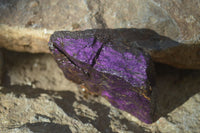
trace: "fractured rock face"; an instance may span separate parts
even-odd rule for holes
[[[154,115],[154,102],[152,90],[152,86],[154,86],[154,74],[153,65],[149,55],[141,49],[135,46],[125,42],[116,37],[113,30],[88,30],[84,31],[72,32],[65,31],[55,32],[51,37],[49,44],[50,49],[54,56],[59,66],[63,71],[66,77],[71,80],[79,84],[83,84],[88,90],[94,93],[101,95],[107,99],[114,106],[120,109],[128,112],[135,116],[142,121],[146,123],[152,123]]]

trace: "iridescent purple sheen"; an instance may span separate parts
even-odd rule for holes
[[[137,48],[127,49],[119,44],[113,44],[113,42],[108,41],[104,41],[94,35],[90,33],[85,36],[78,33],[77,38],[76,35],[77,33],[70,32],[64,33],[59,33],[59,32],[52,36],[49,44],[50,48],[59,66],[63,71],[65,75],[68,79],[72,80],[77,83],[85,85],[89,90],[93,92],[101,95],[108,99],[109,102],[114,106],[120,109],[128,112],[135,116],[142,121],[146,123],[153,123],[153,117],[154,105],[151,94],[151,84],[149,78],[152,75],[149,75],[149,70],[151,70],[150,63],[150,59],[148,55],[143,51]],[[75,35],[76,38],[74,38],[74,33]]]
[[[57,46],[64,50],[68,55],[73,57],[73,58],[78,60],[84,63],[90,64],[91,65],[94,58],[99,48],[101,47],[102,43],[98,42],[94,43],[95,42],[95,38],[78,39],[70,39],[66,38],[62,39],[61,38],[57,38],[57,40],[55,42]],[[79,45],[74,45],[76,44],[81,44]]]
[[[137,56],[130,53],[131,52],[120,53],[108,46],[104,46],[99,57],[96,62],[98,62],[94,65],[94,69],[95,69],[104,73],[112,73],[112,75],[114,75],[118,76],[128,82],[132,84],[132,86],[137,87],[145,86],[145,82],[147,78],[147,74],[146,71],[147,67],[145,58],[144,57],[141,52],[138,56],[137,54]]]

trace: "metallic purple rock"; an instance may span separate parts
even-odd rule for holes
[[[153,72],[152,63],[150,58],[148,54],[139,48],[128,45],[122,41],[118,38],[116,40],[111,36],[116,36],[117,33],[112,32],[112,30],[86,30],[88,31],[70,32],[55,32],[51,37],[49,44],[51,50],[59,66],[63,71],[66,77],[71,80],[79,84],[83,84],[92,92],[99,94],[103,96],[114,106],[120,109],[128,112],[135,116],[142,121],[146,123],[152,123],[154,115],[154,102],[152,90],[151,88],[153,84]]]

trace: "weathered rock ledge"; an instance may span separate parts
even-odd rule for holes
[[[91,29],[101,28],[102,29],[109,28],[113,29],[124,28],[132,29],[133,28],[141,29],[145,28],[155,32],[157,35],[165,37],[172,41],[165,43],[160,42],[159,45],[152,45],[151,49],[148,47],[142,46],[149,51],[152,57],[155,61],[165,63],[176,67],[183,68],[200,69],[200,23],[200,2],[197,0],[184,1],[172,0],[173,1],[155,0],[146,1],[144,0],[136,0],[130,1],[126,0],[108,1],[98,0],[94,1],[88,0],[79,0],[71,1],[53,0],[50,2],[47,0],[15,0],[11,1],[0,1],[0,46],[10,50],[35,53],[49,53],[47,46],[50,34],[58,30],[70,30],[68,31]],[[152,33],[155,35],[153,32],[149,34],[149,39],[151,39]]]
[[[179,68],[200,69],[200,44],[185,44],[179,43],[168,38],[159,35],[155,32],[151,30],[145,29],[137,29],[138,31],[129,34],[129,36],[135,36],[130,34],[135,34],[136,38],[138,35],[138,41],[141,41],[142,36],[146,36],[143,42],[138,44],[138,46],[143,48],[147,50],[150,54],[153,60],[157,62],[168,64]],[[43,29],[36,29],[17,27],[9,27],[11,26],[1,24],[0,27],[0,47],[2,47],[11,50],[20,52],[41,53],[50,53],[49,49],[47,45],[51,34],[55,31],[51,30]],[[125,29],[126,34],[121,36],[121,38],[126,38],[128,35],[130,29]]]

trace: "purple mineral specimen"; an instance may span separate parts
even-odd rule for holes
[[[128,112],[135,116],[142,121],[146,123],[152,123],[154,116],[154,108],[155,104],[153,99],[152,86],[154,83],[153,71],[152,62],[148,54],[140,48],[136,47],[126,40],[120,38],[120,30],[116,31],[111,30],[91,30],[72,32],[63,31],[55,32],[51,37],[49,44],[50,49],[54,56],[59,66],[63,71],[66,77],[71,80],[79,84],[83,84],[87,87],[89,91],[99,94],[103,96],[114,106],[120,109]]]

